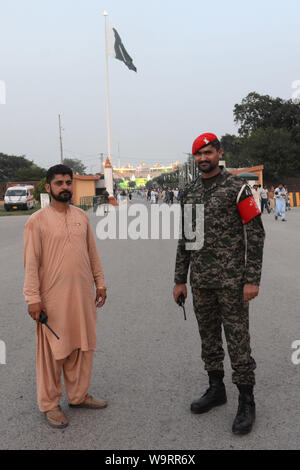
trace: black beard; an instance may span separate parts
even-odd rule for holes
[[[210,165],[208,167],[204,168],[201,167],[201,164],[198,164],[198,166],[201,172],[205,173],[209,173],[213,171],[217,166],[218,168],[219,163],[218,163],[215,165],[214,166],[211,162],[204,162],[207,163]],[[203,162],[201,162],[201,163],[205,163]]]
[[[63,203],[69,202],[72,198],[72,193],[69,191],[64,191],[59,194],[60,195],[55,195],[52,191],[51,186],[50,188],[50,193],[52,198],[59,202],[65,202]]]

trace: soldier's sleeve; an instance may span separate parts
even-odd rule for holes
[[[243,189],[238,196],[237,206],[244,224],[246,236],[246,264],[244,282],[248,284],[258,285],[260,284],[262,265],[265,233],[261,218],[261,213],[255,203],[251,189],[248,185],[244,185]]]
[[[182,230],[181,237],[178,241],[175,268],[175,275],[174,280],[175,284],[186,284],[187,282],[188,271],[189,269],[191,251],[185,249],[186,240],[184,236],[184,211],[185,195],[184,191],[181,204]]]

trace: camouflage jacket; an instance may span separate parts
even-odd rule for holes
[[[213,288],[231,287],[243,283],[259,285],[261,276],[263,249],[265,234],[260,215],[258,215],[244,225],[237,207],[237,197],[246,182],[221,167],[221,174],[207,190],[204,186],[201,176],[185,188],[181,205],[183,213],[184,204],[204,204],[204,243],[200,249],[192,250],[186,250],[186,242],[191,242],[184,237],[184,223],[182,223],[182,237],[178,242],[175,271],[175,284],[186,284],[188,271],[190,266],[190,283],[192,287]],[[241,195],[239,201],[242,201],[252,194],[251,190],[247,185]]]

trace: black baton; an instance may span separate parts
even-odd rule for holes
[[[48,318],[46,313],[42,310],[40,313],[39,320],[39,322],[43,324],[54,334],[57,339],[59,339],[59,338],[56,334],[51,328],[48,324],[47,322]]]
[[[180,294],[177,300],[177,304],[181,307],[183,308],[184,318],[185,321],[186,319],[186,315],[185,308],[184,303],[185,305],[185,298],[183,294]]]

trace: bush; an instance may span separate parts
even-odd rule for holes
[[[33,195],[36,201],[40,202],[40,195],[41,193],[45,193],[47,192],[45,188],[46,181],[46,177],[44,177],[36,187],[34,190]]]

